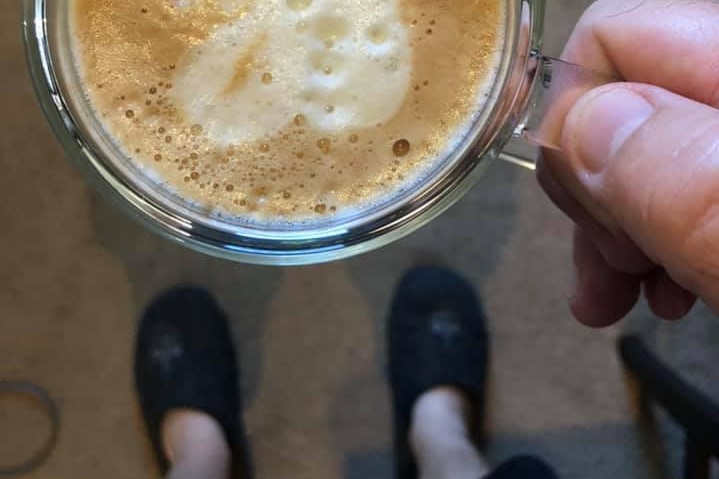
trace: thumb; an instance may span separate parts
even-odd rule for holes
[[[719,111],[710,106],[693,101],[656,87],[636,84],[613,84],[591,91],[581,98],[570,111],[562,132],[562,144],[568,160],[554,167],[560,179],[591,214],[611,230],[626,232],[652,260],[663,266],[675,280],[719,308]]]

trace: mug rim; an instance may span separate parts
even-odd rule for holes
[[[505,34],[496,75],[487,102],[461,144],[448,155],[437,173],[429,174],[411,195],[398,203],[397,198],[371,216],[316,229],[277,232],[252,230],[234,225],[224,228],[209,219],[182,213],[151,187],[144,190],[130,181],[129,175],[118,172],[116,162],[105,157],[102,147],[83,124],[83,118],[73,106],[70,92],[63,90],[63,83],[52,48],[47,15],[48,0],[24,0],[24,32],[26,52],[34,87],[44,113],[67,154],[96,188],[115,204],[150,229],[175,242],[200,252],[224,259],[247,263],[270,265],[301,265],[333,261],[369,251],[404,237],[435,218],[459,200],[497,155],[513,129],[512,109],[516,109],[521,88],[514,92],[508,90],[514,77],[530,53],[519,51],[522,17],[525,7],[530,8],[530,49],[538,49],[541,42],[541,22],[536,18],[542,9],[531,0],[505,0]]]

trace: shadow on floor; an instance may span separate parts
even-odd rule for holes
[[[556,470],[560,479],[609,478],[620,478],[651,477],[655,479],[667,479],[679,476],[680,464],[675,457],[666,455],[666,449],[672,443],[666,444],[658,431],[648,430],[646,436],[633,424],[611,424],[604,426],[569,429],[545,432],[535,435],[516,435],[505,434],[490,438],[488,456],[491,464],[495,466],[516,455],[529,454],[542,458]],[[350,450],[345,459],[344,477],[348,479],[391,479],[394,475],[392,454],[389,450],[358,447]]]
[[[92,217],[98,238],[125,266],[129,276],[138,314],[159,292],[178,284],[190,284],[203,287],[211,291],[232,319],[232,327],[243,373],[243,392],[246,402],[251,402],[261,380],[262,356],[260,349],[268,305],[279,285],[282,274],[281,269],[236,264],[209,257],[174,244],[145,229],[102,198],[93,193]]]

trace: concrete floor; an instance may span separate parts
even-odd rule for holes
[[[640,306],[621,327],[590,332],[572,321],[564,302],[571,279],[570,224],[544,199],[531,174],[499,163],[459,205],[421,231],[400,242],[360,258],[319,267],[275,269],[229,264],[178,248],[140,228],[93,193],[63,156],[36,104],[24,62],[19,29],[20,1],[0,2],[0,91],[5,113],[0,119],[0,238],[0,378],[32,379],[50,390],[62,409],[63,428],[58,446],[46,464],[27,477],[36,479],[101,477],[108,479],[158,477],[142,430],[132,388],[131,355],[136,314],[156,292],[179,282],[200,284],[212,290],[234,319],[233,327],[241,358],[247,418],[258,478],[329,479],[389,479],[392,475],[390,410],[384,380],[383,319],[392,287],[405,269],[425,257],[437,258],[463,272],[480,289],[490,316],[493,350],[489,423],[489,457],[494,463],[519,452],[539,454],[555,465],[563,478],[647,478],[678,477],[681,436],[660,413],[656,428],[637,429],[635,410],[614,351],[614,340],[624,327],[641,331],[666,359],[719,398],[719,384],[712,369],[719,358],[719,324],[702,305],[689,321],[674,325],[658,323]],[[18,414],[0,397],[0,461],[5,462],[31,446],[43,425],[31,409]],[[548,51],[556,54],[588,0],[549,0]]]

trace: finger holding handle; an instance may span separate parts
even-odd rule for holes
[[[639,271],[625,271],[621,262],[613,258],[618,248],[606,247],[607,237],[592,237],[609,264],[619,272],[644,275],[645,291],[656,310],[672,311],[672,316],[691,306],[694,292],[719,311],[719,220],[719,150],[719,55],[719,4],[715,2],[621,1],[599,1],[590,8],[578,25],[562,57],[600,71],[611,72],[627,81],[603,86],[583,95],[571,108],[562,127],[561,144],[564,153],[546,152],[544,166],[541,170],[544,184],[558,183],[587,214],[590,223],[619,238],[628,236],[657,267]],[[565,201],[555,192],[554,196],[566,211]],[[593,261],[577,261],[580,269]]]

